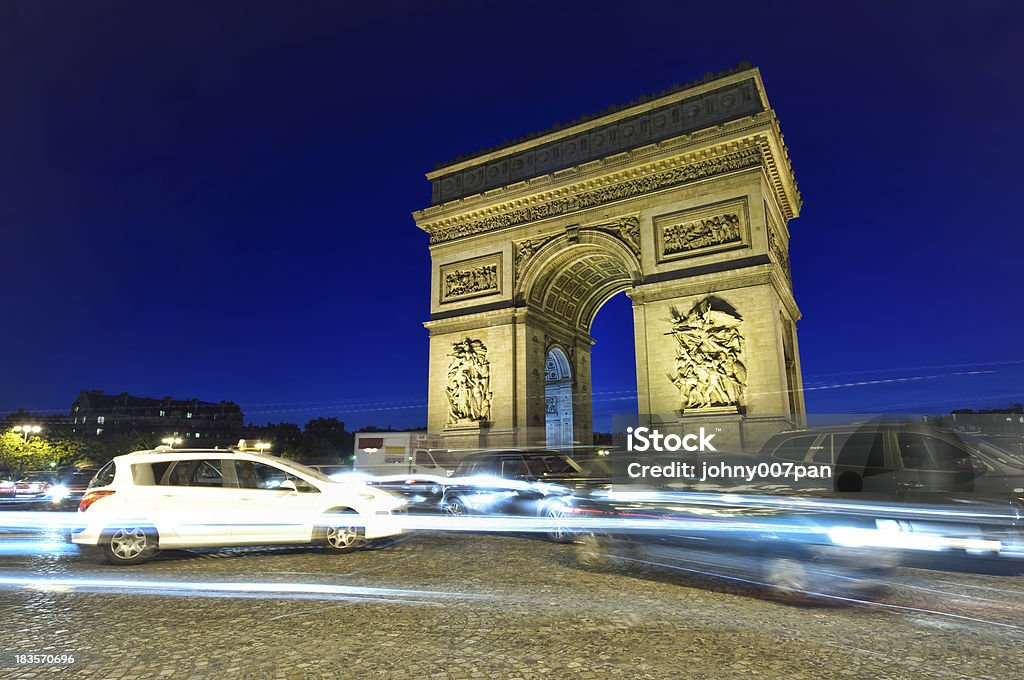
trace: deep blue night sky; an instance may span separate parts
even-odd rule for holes
[[[4,251],[0,268],[0,412],[19,409],[66,411],[80,388],[239,402],[250,420],[304,422],[314,416],[338,416],[351,425],[413,426],[425,422],[429,261],[426,238],[409,215],[429,202],[429,185],[423,176],[435,163],[749,60],[761,68],[770,101],[779,114],[806,206],[791,226],[794,287],[804,318],[798,327],[809,410],[819,412],[928,411],[997,406],[1024,399],[1021,191],[1024,5],[1017,2],[775,3],[495,3],[189,2],[0,2],[0,226]],[[600,428],[611,413],[635,409],[629,300],[620,294],[595,320],[595,408]]]

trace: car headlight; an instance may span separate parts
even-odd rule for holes
[[[49,487],[47,494],[55,503],[64,499],[69,495],[69,491],[67,487],[63,485],[56,485]]]

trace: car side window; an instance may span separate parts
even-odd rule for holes
[[[195,466],[199,461],[187,460],[185,461],[179,461],[175,463],[169,474],[165,474],[163,478],[157,484],[173,486],[189,486],[193,470]]]
[[[168,472],[171,466],[171,462],[167,461],[151,464],[153,483],[158,485],[168,483],[163,479]]]
[[[213,488],[221,488],[225,486],[221,466],[222,461],[218,459],[211,459],[207,460],[193,460],[177,461],[170,473],[165,475],[163,479],[156,483],[163,485],[178,486],[195,486]]]
[[[498,459],[489,458],[487,459],[479,460],[473,465],[471,474],[475,475],[484,475],[495,476],[499,473]]]
[[[571,474],[576,472],[567,458],[559,456],[547,456],[542,459],[543,465],[543,469],[535,473],[539,475],[544,473],[553,474]],[[530,459],[528,461],[532,468],[534,467]]]
[[[972,459],[968,452],[950,442],[934,437],[925,437],[928,448],[935,466],[934,469],[941,471],[960,471],[970,469],[972,465]]]
[[[849,433],[836,434],[833,441],[836,465],[849,467],[862,468],[864,477],[890,472],[886,467],[885,460],[883,431],[874,429],[864,429]]]
[[[833,449],[833,436],[829,435],[823,440],[821,445],[812,447],[813,453],[811,459],[814,463],[823,464],[831,464],[834,462]]]
[[[929,470],[934,469],[924,435],[917,433],[909,433],[901,432],[897,436],[903,468],[913,470]]]
[[[817,435],[804,435],[790,438],[784,441],[777,447],[773,453],[773,457],[791,461],[803,461],[815,440],[817,439]]]
[[[297,486],[308,485],[305,481],[280,469],[270,465],[252,461],[238,460],[233,462],[238,483],[241,488],[270,490],[277,489],[283,481],[289,480],[296,482]]]
[[[225,486],[220,460],[213,459],[197,461],[191,480],[191,485],[206,487],[221,487]]]
[[[113,483],[115,475],[115,465],[113,461],[110,461],[98,471],[90,483],[89,488],[108,486]]]
[[[531,474],[529,469],[523,458],[519,456],[502,458],[502,470],[501,477],[510,479],[517,478],[521,478]]]
[[[549,458],[530,457],[525,457],[525,463],[528,469],[528,474],[538,477],[552,472],[551,462]]]

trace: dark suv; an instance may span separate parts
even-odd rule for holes
[[[775,435],[762,446],[759,455],[782,462],[827,464],[834,466],[834,490],[842,492],[873,492],[891,494],[934,492],[1024,496],[1024,457],[971,436],[918,423],[868,423],[784,432]]]

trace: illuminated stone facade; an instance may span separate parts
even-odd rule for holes
[[[801,316],[791,293],[788,221],[798,216],[801,202],[775,113],[769,106],[758,69],[741,67],[588,120],[447,164],[427,175],[433,186],[432,205],[414,214],[417,225],[429,234],[432,261],[429,428],[452,446],[545,445],[552,406],[550,379],[547,398],[545,376],[554,350],[567,359],[572,387],[572,427],[576,443],[591,444],[590,328],[598,309],[613,295],[625,291],[632,300],[640,413],[661,415],[663,427],[684,427],[689,418],[716,418],[732,424],[734,435],[748,441],[803,418],[804,409],[795,323]],[[472,346],[474,358],[486,347],[486,389],[469,386],[452,358]]]

